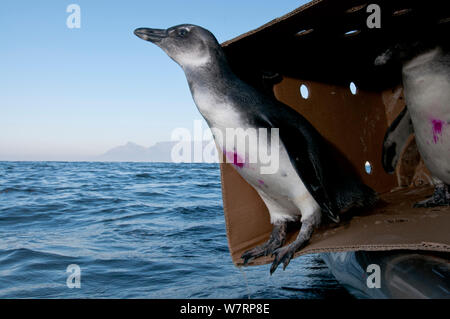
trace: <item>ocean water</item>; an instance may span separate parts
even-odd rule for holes
[[[0,162],[0,298],[330,298],[350,298],[349,294],[338,284],[321,259],[313,255],[300,257],[292,261],[286,270],[278,269],[273,276],[269,276],[269,265],[237,269],[233,264],[228,250],[223,213],[219,168],[217,164],[199,164],[64,162]],[[80,288],[69,288],[67,266],[77,264],[81,270]],[[69,283],[76,283],[70,278]]]

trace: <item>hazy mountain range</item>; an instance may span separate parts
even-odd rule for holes
[[[146,147],[130,142],[129,142],[124,145],[115,147],[109,150],[95,159],[97,161],[115,161],[138,162],[172,162],[172,149],[180,142],[176,141],[167,141],[165,142],[159,142],[152,146]],[[192,156],[190,156],[192,162],[193,161],[194,147],[194,142],[187,142],[191,145],[186,145],[186,147],[190,147]],[[202,151],[207,146],[210,141],[202,141]]]

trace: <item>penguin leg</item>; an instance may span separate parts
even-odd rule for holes
[[[296,252],[305,246],[308,242],[314,230],[320,223],[321,217],[321,213],[320,208],[315,208],[312,214],[308,215],[304,218],[302,216],[302,222],[300,231],[297,237],[293,242],[286,246],[278,248],[273,254],[275,257],[270,269],[270,274],[274,274],[273,273],[282,262],[283,264],[283,270],[285,270],[293,256]]]
[[[251,260],[263,256],[267,256],[273,253],[277,248],[281,247],[284,243],[286,238],[287,228],[287,221],[278,221],[274,226],[272,232],[268,241],[263,244],[245,252],[241,257],[244,261],[244,266]]]
[[[414,205],[415,208],[425,207],[427,208],[431,207],[444,206],[450,206],[450,194],[449,185],[447,185],[441,182],[435,186],[435,189],[433,195],[429,198],[419,202],[415,204]]]
[[[388,129],[385,135],[383,143],[382,157],[382,161],[383,167],[387,173],[394,173],[396,167],[401,153],[410,135],[414,133],[414,130],[410,114],[406,106],[403,110],[398,116],[392,123]]]

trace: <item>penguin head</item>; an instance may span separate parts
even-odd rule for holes
[[[223,54],[219,43],[211,32],[199,26],[188,24],[183,24],[164,29],[137,28],[134,32],[135,35],[144,40],[154,43],[166,52],[166,54],[179,64],[182,68],[199,67],[208,64],[215,58],[217,58]]]

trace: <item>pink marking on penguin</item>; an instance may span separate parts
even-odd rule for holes
[[[443,121],[436,119],[431,119],[433,136],[433,141],[435,145],[438,141],[440,136],[442,136],[442,130],[444,123]]]
[[[235,166],[239,168],[243,168],[244,166],[244,159],[240,157],[237,153],[238,152],[231,151],[233,152],[228,152],[224,150],[225,156],[226,154],[227,161],[232,163]]]

